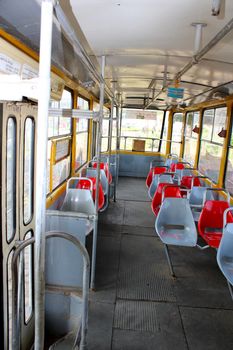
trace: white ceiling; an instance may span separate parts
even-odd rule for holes
[[[117,80],[117,90],[122,93],[124,98],[131,96],[147,96],[150,92],[148,88],[152,79],[157,79],[155,87],[158,91],[162,87],[164,66],[167,61],[168,78],[172,79],[179,70],[189,61],[193,54],[195,29],[190,23],[197,22],[207,23],[203,33],[203,46],[233,17],[233,0],[225,0],[220,16],[216,17],[211,15],[211,8],[212,0],[74,0],[70,0],[71,7],[84,34],[92,50],[96,56],[107,55],[106,82]],[[191,82],[214,87],[233,80],[233,32],[231,32],[213,49],[207,54],[201,63],[195,66],[182,77],[182,81]],[[207,87],[189,84],[180,83],[185,89],[186,97],[199,93]],[[138,100],[141,104],[144,100]]]

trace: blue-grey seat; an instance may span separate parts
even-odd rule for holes
[[[229,208],[225,210],[224,215],[223,233],[217,253],[217,262],[220,269],[227,280],[232,286],[233,284],[233,223],[226,223],[226,218],[229,211],[233,212],[233,208]]]
[[[158,185],[158,183],[168,183],[172,184],[173,182],[172,176],[173,174],[170,175],[166,173],[161,173],[163,174],[158,174],[154,175],[153,179],[152,180],[151,184],[148,191],[148,194],[151,199],[153,199],[155,193]]]
[[[151,161],[150,164],[150,169],[157,166],[161,166],[165,165],[165,160],[157,160],[155,159]]]
[[[61,211],[66,211],[79,213],[89,215],[94,215],[95,213],[95,208],[91,192],[90,190],[82,189],[67,188],[66,197],[65,195],[64,201],[61,207]]]
[[[191,247],[196,246],[197,240],[197,232],[191,209],[188,200],[184,198],[165,198],[162,204],[155,223],[155,228],[158,235],[164,244],[169,245],[186,246]]]
[[[205,191],[206,193],[206,200],[212,200],[216,199],[213,191],[206,191],[207,187],[197,186],[193,186],[190,192],[189,199],[189,203],[191,207],[194,219],[195,223],[196,222],[199,220],[200,214],[202,210],[204,202],[203,204],[203,202]]]
[[[165,162],[165,165],[170,167],[172,165],[170,164],[176,163],[174,164],[178,163],[178,155],[177,158],[167,158]]]
[[[105,195],[107,195],[108,191],[108,186],[109,186],[107,177],[106,176],[105,171],[102,169],[100,169],[100,182],[101,182],[104,194]],[[87,168],[86,171],[86,176],[88,177],[92,177],[96,178],[97,176],[97,169],[95,168]]]

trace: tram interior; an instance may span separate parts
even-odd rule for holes
[[[0,347],[7,350],[79,349],[84,350],[172,350],[233,350],[233,130],[232,126],[233,104],[233,3],[229,0],[133,0],[20,0],[2,0],[0,4],[0,176],[1,224],[0,295]]]

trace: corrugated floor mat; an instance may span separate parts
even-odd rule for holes
[[[173,290],[173,281],[169,273],[168,267],[163,264],[152,264],[148,266],[148,264],[135,264],[120,272],[118,282],[117,297],[123,299],[143,300],[154,301],[166,301],[175,302],[176,300]]]
[[[116,304],[115,314],[114,321],[114,328],[122,329],[127,330],[151,332],[159,332],[159,325],[158,321],[156,308],[156,304],[152,302],[122,300],[118,300]]]

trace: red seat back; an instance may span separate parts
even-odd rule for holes
[[[185,167],[183,163],[172,163],[170,167],[171,172],[175,172],[177,170],[183,170]]]
[[[172,198],[170,197],[180,198],[182,197],[180,189],[178,186],[169,186],[168,184],[168,186],[164,188],[164,198]]]
[[[110,185],[112,182],[112,176],[109,170],[108,163],[100,162],[100,169],[105,171],[105,173],[109,183]],[[97,168],[97,162],[95,162],[92,164],[93,168]]]
[[[105,200],[104,198],[104,194],[102,186],[102,185],[99,181],[99,197],[98,208],[101,209],[104,205]],[[89,189],[90,191],[90,183],[88,180],[84,179],[80,179],[77,184],[76,188],[81,189]],[[89,178],[92,182],[93,184],[93,188],[92,197],[95,203],[96,189],[96,178],[91,178],[93,177]]]
[[[169,186],[169,184],[167,183],[159,183],[153,198],[152,200],[151,207],[153,212],[155,216],[157,216],[162,202],[162,197],[163,189],[166,185],[167,186],[164,190],[164,197],[176,197],[180,198],[181,197],[181,193],[179,187],[177,186]]]
[[[183,176],[181,180],[181,186],[182,186],[188,189],[191,189],[192,184],[193,176]],[[194,177],[193,185],[196,186],[201,186],[201,184],[199,178]]]
[[[218,248],[222,236],[223,222],[223,216],[224,212],[229,206],[228,202],[224,201],[212,200],[207,200],[204,205],[198,223],[198,229],[199,233],[209,246],[214,248]],[[229,211],[227,218],[229,222],[233,222],[233,216]]]
[[[167,168],[165,167],[155,167],[151,168],[149,172],[147,177],[146,182],[147,187],[150,187],[154,175],[163,173],[167,171]]]

